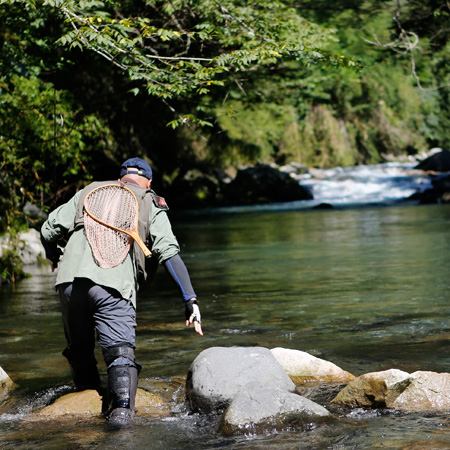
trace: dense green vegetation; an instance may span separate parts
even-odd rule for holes
[[[435,146],[448,147],[450,142],[449,122],[449,9],[446,3],[433,0],[392,1],[372,0],[263,0],[256,2],[241,0],[131,0],[127,1],[1,0],[0,5],[0,69],[1,233],[40,222],[23,211],[27,202],[46,211],[66,199],[90,179],[116,177],[118,164],[126,157],[137,155],[147,158],[154,168],[156,185],[162,191],[190,169],[229,168],[259,161],[282,163],[293,161],[320,167],[380,162],[388,155],[414,154]]]

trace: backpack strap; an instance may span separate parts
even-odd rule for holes
[[[144,224],[144,218],[147,217],[149,222],[151,216],[151,212],[153,207],[167,211],[169,208],[164,198],[159,196],[153,191],[147,191],[139,206],[139,235],[148,237],[144,241],[147,247],[151,248],[151,242],[148,242],[150,234],[150,223]],[[156,256],[150,258],[146,258],[139,246],[135,242],[134,247],[134,252],[138,277],[138,283],[140,284],[147,281],[152,281],[153,278],[159,266],[159,262]]]

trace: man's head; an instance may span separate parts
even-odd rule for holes
[[[152,170],[148,163],[142,159],[136,157],[127,160],[121,165],[120,174],[120,179],[127,179],[132,180],[138,183],[141,187],[150,188],[152,177]]]

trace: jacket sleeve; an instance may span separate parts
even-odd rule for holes
[[[152,246],[151,250],[158,259],[158,263],[162,264],[166,261],[179,253],[180,249],[177,239],[173,233],[169,219],[166,212],[160,208],[154,207],[152,210],[150,222],[150,235]]]
[[[56,241],[65,235],[72,225],[75,219],[79,196],[80,196],[80,192],[79,192],[66,203],[51,212],[48,218],[41,227],[41,234],[44,239],[49,242],[54,242]]]

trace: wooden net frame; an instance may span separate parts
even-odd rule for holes
[[[133,239],[137,242],[147,258],[152,254],[142,241],[138,233],[138,202],[133,192],[124,186],[115,184],[108,184],[95,189],[86,196],[84,203],[84,224],[86,235],[95,259],[98,265],[103,268],[112,268],[123,262],[130,250]]]

